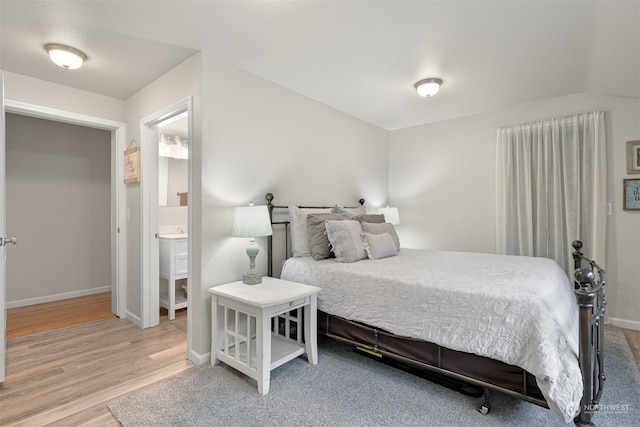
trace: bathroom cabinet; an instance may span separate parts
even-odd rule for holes
[[[181,288],[176,289],[176,281],[182,279],[186,279],[188,274],[188,239],[186,234],[166,234],[160,236],[159,251],[160,257],[159,270],[159,276],[168,281],[167,292],[162,292],[159,299],[160,305],[168,310],[168,316],[169,320],[174,320],[175,316],[175,311],[187,307],[187,300]]]

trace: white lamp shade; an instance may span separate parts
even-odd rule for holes
[[[399,213],[398,208],[394,207],[390,207],[388,206],[383,208],[379,208],[378,213],[384,214],[385,218],[385,222],[390,223],[396,225],[396,224],[400,224]]]
[[[268,236],[272,235],[272,228],[268,210],[266,205],[260,205],[258,206],[252,206],[236,207],[234,210],[234,218],[232,232],[232,237],[255,237]]]

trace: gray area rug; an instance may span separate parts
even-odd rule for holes
[[[484,416],[475,409],[484,399],[469,397],[408,373],[385,365],[355,353],[352,347],[323,338],[319,341],[319,365],[311,366],[302,358],[298,358],[272,371],[270,391],[266,396],[259,396],[254,381],[223,364],[213,367],[206,365],[192,369],[178,376],[121,397],[109,405],[110,410],[123,426],[398,426],[564,426],[549,410],[497,392],[490,392],[491,412]],[[640,374],[623,333],[619,328],[607,326],[605,333],[606,379],[602,401],[603,409],[595,414],[594,421],[598,427],[640,426]]]

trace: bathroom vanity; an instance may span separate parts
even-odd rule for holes
[[[175,311],[187,307],[187,300],[181,288],[176,289],[176,281],[182,279],[186,279],[188,272],[188,236],[185,234],[161,234],[159,241],[159,253],[160,257],[159,270],[159,276],[167,280],[168,284],[166,293],[161,293],[159,299],[161,307],[167,308],[169,321],[175,319]]]

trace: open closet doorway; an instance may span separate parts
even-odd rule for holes
[[[5,110],[17,132],[12,138],[26,139],[18,145],[12,163],[17,167],[24,161],[25,168],[20,167],[12,185],[14,197],[19,196],[21,200],[13,200],[11,204],[21,204],[26,211],[17,213],[21,221],[27,217],[27,213],[41,213],[27,221],[22,248],[29,259],[50,275],[50,280],[40,280],[31,276],[29,281],[35,282],[42,288],[39,293],[19,295],[7,304],[8,308],[40,303],[93,294],[98,291],[111,292],[111,311],[120,318],[125,318],[126,298],[126,251],[124,230],[123,171],[122,165],[125,130],[123,123],[5,99]],[[85,146],[88,135],[103,133],[102,148],[96,151]],[[37,181],[57,186],[48,194],[26,194],[28,189],[38,187]],[[100,248],[93,245],[94,238],[90,236],[99,227],[102,231]],[[47,239],[47,243],[55,242],[57,246],[49,252],[35,239]],[[52,126],[60,136],[58,144],[54,144],[47,126]],[[33,261],[40,252],[52,268],[42,267],[43,263]],[[20,129],[44,132],[44,136],[22,135]],[[65,268],[55,261],[54,254],[71,261]],[[53,234],[32,231],[39,225],[38,221]],[[23,177],[27,168],[33,168],[40,162],[42,166],[36,167],[30,177]],[[76,250],[84,241],[88,245],[82,250],[87,253],[78,254]],[[63,246],[59,242],[59,235],[71,236],[74,240],[65,239]],[[100,200],[91,200],[95,192],[101,194]],[[72,279],[80,283],[74,288],[69,285]],[[63,268],[65,273],[55,274],[55,268]],[[88,205],[81,205],[80,198],[88,199]],[[93,206],[102,206],[99,212],[92,212]],[[100,177],[94,176],[94,169],[102,171]],[[74,128],[79,134],[74,146]],[[23,281],[8,286],[26,286]],[[65,280],[67,272],[73,272],[73,276]],[[60,281],[61,285],[56,288],[54,280]],[[92,273],[100,269],[99,278]],[[81,269],[77,264],[82,264],[87,268]],[[91,162],[100,163],[94,167]],[[96,223],[96,218],[104,219]]]
[[[159,324],[161,310],[172,322],[176,310],[187,310],[187,339],[190,346],[191,296],[188,286],[192,272],[192,261],[189,256],[192,252],[192,239],[190,239],[192,211],[190,200],[192,181],[191,137],[193,133],[192,116],[192,99],[189,97],[146,118],[141,121],[142,169],[141,183],[142,213],[142,328],[152,327]]]

